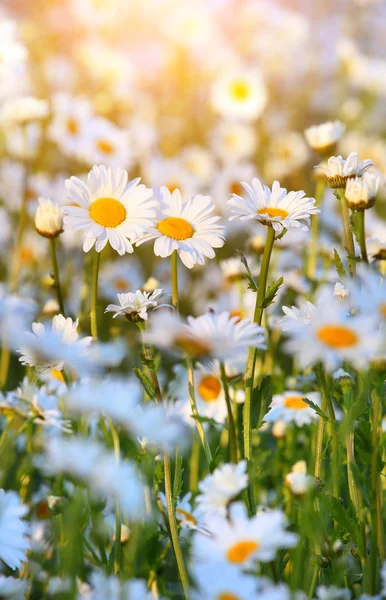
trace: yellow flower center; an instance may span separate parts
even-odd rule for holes
[[[272,207],[273,208],[265,207],[267,208],[262,208],[257,211],[258,214],[262,215],[266,215],[270,217],[271,218],[278,217],[283,218],[283,219],[287,217],[289,213],[286,210]]]
[[[119,291],[123,291],[127,289],[128,287],[128,283],[126,280],[119,278],[118,278],[114,280],[114,282],[115,288],[119,290]]]
[[[201,341],[188,336],[181,335],[175,338],[174,343],[181,350],[186,353],[192,356],[200,356],[208,354],[210,350],[210,346]]]
[[[97,199],[90,207],[90,216],[95,222],[105,227],[109,227],[111,228],[116,227],[125,220],[126,214],[125,208],[117,199],[107,197]]]
[[[240,597],[235,595],[236,594],[225,592],[219,593],[218,600],[240,600]]]
[[[19,254],[20,260],[22,264],[27,265],[27,266],[32,264],[33,263],[35,259],[35,255],[32,249],[28,247],[22,247]]]
[[[230,547],[227,553],[227,558],[229,562],[236,564],[241,564],[245,562],[255,551],[259,549],[259,545],[256,541],[252,540],[243,540]]]
[[[354,346],[358,343],[358,337],[356,333],[349,328],[344,326],[338,325],[327,325],[319,329],[317,333],[319,340],[325,345],[335,349],[339,349]]]
[[[27,187],[25,191],[25,199],[28,201],[33,200],[36,198],[36,194],[34,190],[30,188]]]
[[[79,128],[78,124],[75,119],[71,118],[69,118],[66,123],[66,127],[69,134],[71,135],[75,135],[79,132]]]
[[[235,322],[239,322],[242,318],[242,311],[238,309],[237,309],[230,311],[230,317],[237,317],[237,321]]]
[[[379,309],[381,314],[381,316],[386,318],[386,303],[382,303],[384,304],[381,304]]]
[[[63,382],[64,382],[64,380],[63,376],[62,371],[60,371],[56,369],[53,369],[50,374],[52,378],[53,378],[58,381]]]
[[[285,406],[290,409],[301,410],[308,408],[308,405],[303,401],[302,396],[290,396],[286,398],[285,397],[284,404]]]
[[[202,378],[198,386],[198,391],[201,397],[207,402],[211,402],[217,400],[218,397],[221,390],[221,384],[217,377],[211,375],[207,375]]]
[[[177,189],[179,188],[178,182],[174,181],[169,181],[169,182],[164,185],[166,186],[170,193],[172,193]]]
[[[249,95],[250,92],[248,84],[244,81],[240,80],[238,81],[234,81],[231,85],[231,93],[234,99],[238,101],[243,101],[247,99]]]
[[[176,217],[169,217],[164,219],[159,222],[157,228],[161,234],[176,240],[184,240],[192,237],[194,232],[193,228],[188,221],[182,218]]]
[[[96,142],[96,146],[98,150],[105,154],[111,155],[114,151],[114,147],[109,141],[102,138],[99,138]]]
[[[240,182],[236,181],[232,181],[229,186],[229,191],[231,194],[235,194],[240,195],[243,193],[243,188]]]
[[[177,513],[185,517],[186,520],[191,522],[195,524],[197,524],[197,520],[196,519],[192,514],[188,512],[183,510],[184,509],[178,509],[177,507],[176,512]]]

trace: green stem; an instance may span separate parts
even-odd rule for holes
[[[195,399],[194,371],[193,366],[192,360],[187,356],[186,361],[188,372],[188,385],[189,395],[191,406],[192,414],[195,419],[197,429],[204,451],[205,456],[209,467],[212,461],[212,456],[210,448],[205,432],[203,425],[199,419],[199,415]]]
[[[179,309],[179,305],[178,282],[178,255],[176,249],[171,256],[171,266],[172,288],[172,306],[178,313]]]
[[[336,190],[340,200],[342,218],[343,222],[344,230],[345,243],[348,254],[349,271],[352,276],[354,276],[356,271],[355,256],[354,240],[350,225],[349,212],[345,199],[344,194],[344,188],[340,188]]]
[[[10,362],[10,349],[6,346],[4,340],[1,348],[0,363],[0,387],[1,389],[5,387],[7,382]]]
[[[58,264],[57,260],[56,245],[56,238],[49,238],[52,267],[54,278],[54,285],[61,314],[65,317],[65,312],[62,294],[60,281]]]
[[[361,253],[362,259],[364,262],[369,263],[367,252],[366,244],[365,231],[365,212],[366,211],[362,210],[357,212],[358,234]]]
[[[184,593],[184,597],[188,598],[189,583],[183,557],[179,540],[173,502],[171,479],[170,459],[166,451],[164,453],[164,469],[165,489],[165,493],[168,517],[170,534],[171,539],[176,559],[179,574]]]
[[[113,570],[114,574],[118,574],[120,572],[121,556],[121,513],[119,503],[116,499],[115,506],[115,533],[114,556]],[[108,419],[109,424],[113,443],[114,453],[117,466],[120,461],[120,442],[118,433],[114,424],[112,420]]]
[[[91,302],[90,320],[91,332],[92,336],[95,340],[98,338],[97,315],[97,309],[98,287],[98,282],[100,259],[100,252],[95,251],[93,269],[92,279]]]
[[[199,437],[198,437],[197,432],[194,436],[192,445],[190,462],[189,479],[189,490],[194,493],[197,490],[199,477],[200,450],[201,445]]]
[[[244,410],[243,418],[244,434],[244,455],[247,460],[251,460],[252,456],[252,442],[251,419],[251,405],[254,383],[254,377],[257,352],[255,348],[250,348],[248,358],[246,373],[246,384]],[[254,315],[254,322],[261,326],[263,311],[263,306],[266,290],[269,265],[275,238],[275,231],[272,227],[268,227],[266,242],[262,260]]]
[[[323,444],[324,431],[325,427],[325,422],[323,418],[319,417],[317,431],[315,451],[315,455],[314,474],[315,478],[321,479],[322,462]],[[321,410],[324,412],[326,411],[327,399],[325,394],[323,391],[322,396]]]
[[[331,423],[331,436],[332,468],[332,479],[333,495],[339,499],[339,493],[340,487],[339,482],[340,478],[339,447],[336,426],[336,419],[330,391],[323,369],[320,367],[320,378],[323,394],[326,398],[327,402],[326,404]]]
[[[227,408],[228,416],[229,438],[229,448],[230,462],[235,463],[235,465],[238,461],[237,452],[237,441],[235,423],[232,408],[232,404],[229,391],[229,386],[226,375],[225,367],[223,363],[220,363],[220,367],[221,379],[224,390],[226,404]]]
[[[316,272],[318,252],[319,223],[320,217],[320,213],[311,216],[311,241],[308,260],[307,267],[307,275],[310,280],[314,280],[316,276]],[[324,179],[318,179],[316,183],[315,194],[315,203],[317,207],[320,207],[326,184]]]
[[[370,503],[371,513],[371,549],[369,561],[370,571],[369,570],[368,588],[367,590],[370,595],[375,595],[377,583],[378,534],[378,528],[383,529],[383,525],[382,514],[379,510],[379,494],[378,490],[379,486],[379,470],[378,468],[379,458],[378,454],[379,450],[379,425],[381,414],[380,394],[375,389],[371,396],[371,465],[371,499]]]

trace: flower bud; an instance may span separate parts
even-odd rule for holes
[[[372,207],[375,202],[379,184],[379,178],[373,175],[367,173],[362,177],[356,177],[352,179],[348,179],[345,188],[345,198],[347,206],[351,209],[362,211]]]
[[[50,199],[44,198],[38,198],[39,206],[37,209],[35,217],[35,227],[37,231],[41,236],[49,238],[54,238],[60,235],[63,230],[63,219],[59,205],[53,203]]]
[[[310,127],[304,131],[305,138],[310,148],[319,154],[324,155],[331,154],[335,149],[338,142],[341,138],[345,130],[345,126],[338,120],[331,122],[326,122],[319,125],[315,125]]]
[[[354,381],[352,376],[347,372],[340,368],[333,375],[333,380],[336,385],[340,387],[344,391],[348,391],[353,388],[354,384]]]

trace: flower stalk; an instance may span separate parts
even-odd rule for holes
[[[98,337],[97,312],[98,288],[98,283],[100,260],[100,252],[95,251],[94,258],[92,277],[91,302],[90,320],[91,334],[95,341]]]
[[[65,317],[65,312],[62,292],[61,287],[59,272],[57,257],[56,246],[56,238],[50,238],[49,240],[50,248],[51,260],[53,272],[54,282],[54,287],[56,291],[57,298],[61,314]]]

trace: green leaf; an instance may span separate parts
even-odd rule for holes
[[[256,386],[253,391],[251,401],[251,425],[252,429],[259,429],[264,423],[263,419],[272,400],[272,381],[271,376],[264,376],[259,386]]]
[[[272,304],[278,291],[284,280],[281,276],[277,281],[270,286],[269,286],[265,297],[262,304],[262,308],[265,308]]]
[[[146,393],[150,398],[154,399],[156,396],[154,387],[151,381],[138,367],[133,367],[133,371],[141,383]]]
[[[340,278],[347,277],[347,273],[346,272],[339,254],[335,248],[334,247],[334,252],[333,259],[336,270]]]
[[[249,283],[248,288],[255,292],[257,292],[258,288],[257,284],[253,276],[248,264],[247,260],[240,250],[238,250],[242,264],[243,264],[247,272],[245,276],[247,279]]]
[[[327,414],[323,411],[322,411],[320,407],[306,397],[303,397],[302,400],[316,412],[319,417],[326,421],[329,421],[329,418]]]
[[[338,526],[348,532],[351,536],[354,542],[359,543],[361,538],[361,534],[359,524],[350,517],[346,509],[340,501],[336,497],[326,494],[322,494],[320,497],[320,501],[325,510],[329,512],[333,519],[337,522]]]
[[[201,416],[199,415],[193,415],[192,413],[191,417],[197,421],[201,423],[206,423],[213,426],[217,427],[219,426],[219,422],[215,421],[213,418]],[[225,428],[229,427],[225,424],[221,424],[221,427],[224,428],[225,426]]]

